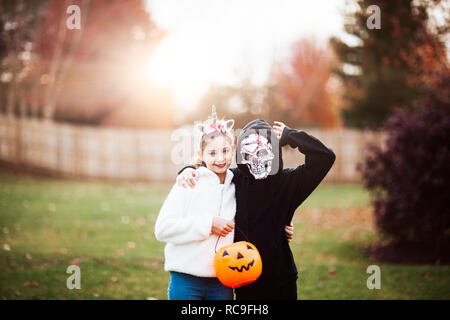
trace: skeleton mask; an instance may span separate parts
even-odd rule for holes
[[[274,159],[274,155],[272,151],[272,147],[269,141],[264,136],[254,133],[249,135],[249,136],[242,140],[240,150],[242,158],[242,163],[247,165],[251,174],[252,174],[256,180],[268,178],[267,177],[271,171],[272,165],[272,160]]]

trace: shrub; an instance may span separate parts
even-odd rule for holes
[[[388,236],[396,242],[410,242],[428,244],[442,253],[442,248],[447,247],[450,239],[450,207],[448,201],[450,194],[450,109],[448,97],[432,95],[421,107],[416,113],[400,108],[395,109],[392,116],[388,119],[386,127],[388,135],[386,145],[382,148],[371,146],[367,157],[359,168],[362,174],[365,185],[374,195],[375,218],[377,229],[383,234]]]

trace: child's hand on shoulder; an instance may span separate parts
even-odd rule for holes
[[[199,174],[198,173],[195,169],[191,168],[187,168],[183,170],[183,172],[178,175],[176,181],[178,186],[180,186],[184,188],[194,188],[199,178]]]
[[[278,121],[274,121],[273,129],[277,136],[278,140],[280,140],[284,129],[287,126],[283,123]]]

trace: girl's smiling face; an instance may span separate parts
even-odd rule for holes
[[[224,135],[218,135],[206,141],[203,147],[203,150],[199,150],[199,157],[205,164],[207,168],[219,175],[219,177],[226,175],[226,170],[230,167],[234,151],[234,145],[231,143],[230,138]]]

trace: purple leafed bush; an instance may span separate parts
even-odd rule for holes
[[[388,135],[385,147],[381,148],[371,146],[365,160],[359,168],[362,173],[365,185],[375,197],[374,204],[377,229],[397,243],[420,243],[436,250],[436,254],[442,255],[442,249],[448,246],[450,238],[450,108],[448,97],[444,99],[434,96],[426,101],[418,112],[414,113],[400,108],[396,109],[388,120],[386,128]]]

